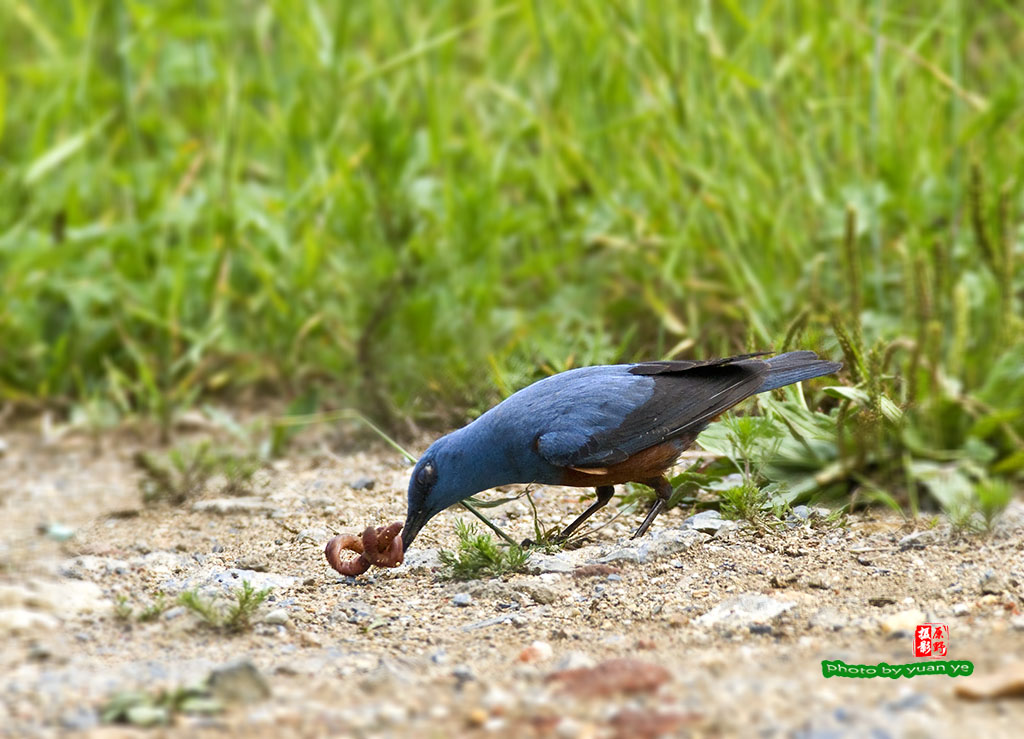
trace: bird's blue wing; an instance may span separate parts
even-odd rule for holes
[[[549,463],[562,467],[602,467],[618,463],[647,448],[684,435],[694,436],[717,416],[745,398],[759,391],[769,370],[766,362],[741,357],[711,362],[665,362],[586,368],[605,371],[574,377],[567,373],[549,379],[565,378],[551,394],[543,393],[547,401],[533,409],[532,420],[542,431],[536,438],[536,449]]]
[[[632,365],[612,365],[580,368],[549,377],[520,391],[490,412],[508,416],[503,420],[505,428],[530,428],[533,434],[532,446],[545,461],[559,467],[579,465],[580,452],[594,436],[615,427],[647,402],[654,391],[654,379],[629,373]],[[614,448],[587,455],[590,465],[611,464],[629,456]]]

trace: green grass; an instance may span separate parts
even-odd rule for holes
[[[233,600],[225,605],[212,598],[208,598],[200,594],[198,590],[186,591],[179,596],[178,602],[210,626],[219,630],[236,633],[246,631],[251,628],[254,615],[272,590],[268,589],[257,590],[246,580],[240,588],[233,592]]]
[[[217,447],[209,441],[202,441],[197,444],[173,447],[165,457],[140,450],[133,455],[134,464],[142,473],[139,483],[142,500],[148,505],[160,503],[179,505],[201,494],[214,476],[221,476],[221,483],[218,495],[245,495],[251,492],[251,479],[262,464],[255,453],[240,454]]]
[[[499,576],[510,573],[522,572],[530,555],[530,551],[514,544],[508,545],[498,543],[488,534],[479,532],[475,524],[466,524],[461,521],[456,521],[456,532],[459,541],[457,551],[439,550],[439,557],[443,567],[443,577],[455,580],[468,580]]]
[[[126,596],[119,596],[115,603],[115,616],[120,620],[130,622],[134,620],[143,623],[151,622],[156,620],[171,607],[171,603],[167,601],[165,595],[159,591],[154,598],[137,613]]]
[[[275,0],[196,5],[4,0],[0,10],[0,399],[61,407],[93,424],[136,414],[165,422],[203,398],[244,400],[259,392],[329,407],[355,405],[387,427],[408,416],[440,426],[458,422],[531,380],[574,365],[674,355],[710,356],[752,348],[812,348],[845,361],[844,390],[823,397],[824,379],[766,409],[780,424],[808,423],[818,435],[799,462],[843,494],[855,488],[888,491],[916,511],[922,493],[941,499],[945,467],[953,465],[968,487],[1019,475],[1024,465],[1024,347],[1021,322],[1024,105],[1024,14],[1009,1],[827,4],[811,0],[705,3],[588,2],[283,3]]]

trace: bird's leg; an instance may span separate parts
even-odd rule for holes
[[[653,502],[643,522],[631,538],[635,539],[644,535],[652,523],[667,504],[673,492],[673,488],[670,482],[663,476],[661,477],[640,481],[644,484],[653,488],[657,496]]]
[[[614,487],[610,485],[596,487],[597,499],[556,537],[556,541],[562,542],[568,539],[586,520],[610,501],[614,494]]]

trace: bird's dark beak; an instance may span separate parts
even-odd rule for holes
[[[408,514],[402,530],[402,536],[403,552],[408,550],[414,539],[430,517],[423,510],[410,510]]]

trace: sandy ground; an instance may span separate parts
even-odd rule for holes
[[[813,516],[772,532],[728,525],[712,535],[681,528],[691,511],[673,510],[658,519],[650,543],[639,547],[625,539],[640,517],[629,513],[598,532],[587,546],[539,561],[554,571],[463,583],[445,581],[431,566],[433,549],[454,546],[456,509],[439,516],[420,534],[406,567],[343,579],[326,566],[321,550],[331,534],[404,519],[408,466],[390,449],[317,437],[257,476],[247,499],[217,503],[216,483],[197,499],[201,505],[142,507],[131,455],[142,443],[125,434],[52,438],[24,429],[0,432],[0,507],[4,523],[0,545],[0,736],[49,736],[72,732],[93,736],[475,736],[628,737],[679,736],[848,737],[1019,736],[1024,722],[1024,698],[969,701],[954,694],[957,685],[1011,684],[997,675],[1024,660],[1024,504],[1016,500],[991,536],[963,536],[940,521],[909,522],[881,511],[855,514],[836,526]],[[209,716],[176,714],[170,726],[145,729],[101,723],[101,707],[118,692],[168,690],[202,681],[214,669],[243,659],[253,663],[271,695]],[[911,632],[919,622],[941,622],[949,627],[949,659],[973,661],[971,677],[928,675],[902,679],[823,678],[822,659],[867,665],[914,663]],[[211,630],[175,602],[182,589],[219,593],[246,580],[274,588],[254,628],[237,636]],[[568,522],[584,505],[575,489],[538,488],[534,496],[545,523]],[[534,533],[528,507],[519,500],[492,511],[495,520],[518,539]],[[137,616],[163,592],[170,609],[148,623]],[[56,522],[74,534],[63,542],[60,529],[43,530]],[[605,559],[607,567],[578,569]]]

